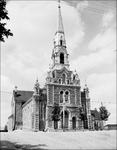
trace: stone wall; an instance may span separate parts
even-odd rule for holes
[[[30,101],[29,103],[24,106],[22,111],[23,113],[23,118],[22,116],[23,120],[23,129],[30,129],[31,131],[32,127],[32,123],[33,125],[32,118],[32,114],[34,110],[33,111],[34,107],[33,109],[34,104],[33,101]]]
[[[53,104],[55,103],[59,104],[61,110],[61,114],[63,110],[63,104],[60,104],[60,100],[59,102],[60,96],[60,91],[66,92],[64,91],[69,91],[70,95],[69,101],[70,102],[66,103],[66,111],[68,111],[69,115],[68,122],[69,126],[68,124],[68,129],[72,129],[73,128],[72,125],[72,118],[75,117],[76,117],[76,129],[78,129],[82,127],[81,123],[79,119],[79,114],[77,113],[79,113],[78,109],[80,104],[81,104],[81,99],[80,86],[65,85],[59,84],[47,84],[47,99],[46,116],[46,128],[51,129],[55,128],[54,127],[54,121],[52,121],[52,116]],[[58,128],[61,129],[62,127],[62,123],[60,120],[58,123]]]
[[[16,107],[15,116],[16,114],[15,121],[15,129],[22,129],[22,103],[20,102],[16,102],[15,107]]]

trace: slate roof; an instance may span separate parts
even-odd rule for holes
[[[13,114],[11,114],[8,118],[8,119],[13,118]]]
[[[33,91],[29,91],[17,90],[17,94],[14,90],[13,92],[14,98],[16,101],[20,101],[25,102],[31,98],[34,92]]]

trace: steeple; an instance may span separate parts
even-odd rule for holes
[[[58,17],[57,26],[57,30],[55,34],[54,41],[54,47],[58,46],[62,46],[66,47],[66,44],[65,37],[63,24],[61,12],[60,0],[58,2]]]
[[[86,94],[86,97],[88,100],[89,96],[89,89],[87,85],[87,83],[85,83],[85,85],[84,90]]]
[[[63,23],[62,18],[61,11],[60,0],[58,2],[58,28],[57,32],[61,32],[64,33]]]
[[[63,24],[61,12],[60,0],[58,2],[58,19],[57,26],[57,30],[54,37],[54,48],[52,54],[52,61],[53,59],[52,69],[61,69],[63,67],[69,68],[68,54],[66,48],[66,42],[65,37]]]

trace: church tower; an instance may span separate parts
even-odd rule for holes
[[[58,24],[57,30],[54,37],[54,46],[52,54],[52,69],[61,69],[62,67],[66,67],[68,70],[69,66],[68,55],[66,47],[66,43],[64,30],[62,18],[61,11],[60,1],[59,0],[58,9],[58,22],[57,26]]]
[[[47,95],[46,115],[46,128],[50,130],[55,129],[78,129],[82,127],[82,123],[80,119],[79,118],[79,107],[81,104],[80,79],[76,71],[74,72],[69,69],[69,61],[66,43],[64,30],[61,12],[60,0],[58,3],[58,25],[56,33],[55,31],[54,40],[52,54],[52,65],[47,75],[46,81]],[[55,104],[59,105],[60,111],[60,119],[59,121],[55,120],[52,119],[52,114]]]

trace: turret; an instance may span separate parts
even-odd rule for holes
[[[40,86],[38,80],[39,79],[37,79],[34,85],[34,94],[32,95],[39,95],[40,93]]]
[[[89,99],[89,89],[87,85],[88,84],[85,84],[84,91],[85,91],[86,99]]]

